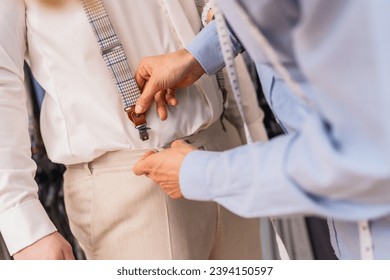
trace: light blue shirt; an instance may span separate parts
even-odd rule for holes
[[[241,147],[225,152],[193,151],[186,157],[180,171],[180,184],[185,198],[200,200],[214,200],[237,214],[247,217],[281,216],[300,214],[328,217],[332,242],[336,253],[340,259],[358,259],[360,255],[357,220],[369,219],[374,243],[374,255],[376,259],[390,259],[390,50],[390,0],[357,1],[353,0],[317,0],[305,1],[283,0],[245,0],[239,1],[256,25],[270,41],[280,58],[295,80],[301,84],[307,95],[315,104],[314,109],[307,108],[291,92],[270,66],[267,59],[235,11],[228,7],[233,0],[218,1],[232,29],[256,63],[265,95],[275,114],[281,121],[289,133],[270,140]],[[201,64],[208,74],[214,73],[224,65],[214,24],[210,24],[186,47]],[[244,49],[232,33],[234,49],[236,53]]]

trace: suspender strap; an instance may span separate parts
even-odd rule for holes
[[[145,114],[135,114],[135,104],[141,94],[141,93],[136,83],[127,60],[126,55],[120,42],[111,23],[101,0],[82,0],[83,7],[95,35],[100,48],[101,54],[114,81],[118,92],[121,96],[125,112],[127,113],[128,117],[139,131],[140,139],[144,141],[149,139]]]

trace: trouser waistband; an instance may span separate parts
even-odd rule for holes
[[[68,169],[89,169],[94,168],[105,167],[110,166],[111,167],[127,165],[130,166],[134,165],[146,152],[152,150],[157,150],[155,149],[130,149],[132,150],[127,150],[111,151],[106,153],[90,162],[70,165],[67,166]],[[213,140],[220,130],[221,123],[218,120],[208,127],[194,134],[180,139],[183,140],[201,149],[205,149],[208,143]],[[164,148],[168,148],[171,143],[163,147]]]
[[[208,127],[186,137],[181,138],[180,140],[183,140],[190,144],[195,146],[200,149],[205,149],[205,146],[213,139],[215,139],[215,137],[220,130],[222,126],[221,122],[220,121],[216,121]],[[170,146],[172,142],[162,147],[162,149],[170,147]]]

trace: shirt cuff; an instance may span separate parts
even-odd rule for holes
[[[8,249],[9,253],[13,255],[24,248],[32,244],[57,230],[49,218],[39,200],[32,200],[10,210],[1,215],[0,220],[0,230]]]
[[[189,199],[196,200],[204,201],[211,200],[208,190],[207,177],[207,164],[210,159],[218,154],[218,152],[198,151],[193,151],[185,157],[180,169],[179,179],[180,181],[181,190],[185,198]]]
[[[213,20],[212,22],[203,29],[197,35],[186,47],[186,50],[190,52],[197,60],[201,65],[207,74],[210,75],[214,74],[224,66],[224,61],[219,41],[215,23]]]

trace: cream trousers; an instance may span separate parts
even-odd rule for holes
[[[155,183],[145,176],[138,177],[133,174],[132,167],[147,150],[128,150],[124,151],[109,152],[89,163],[68,166],[64,176],[64,189],[66,208],[72,232],[85,252],[87,259],[224,259],[260,259],[261,253],[258,219],[247,219],[239,217],[213,202],[190,201],[185,199],[174,200],[168,197]],[[223,131],[219,122],[218,122],[195,137],[197,144],[208,150],[223,150],[239,145],[239,138],[232,125],[226,122],[228,132]]]

